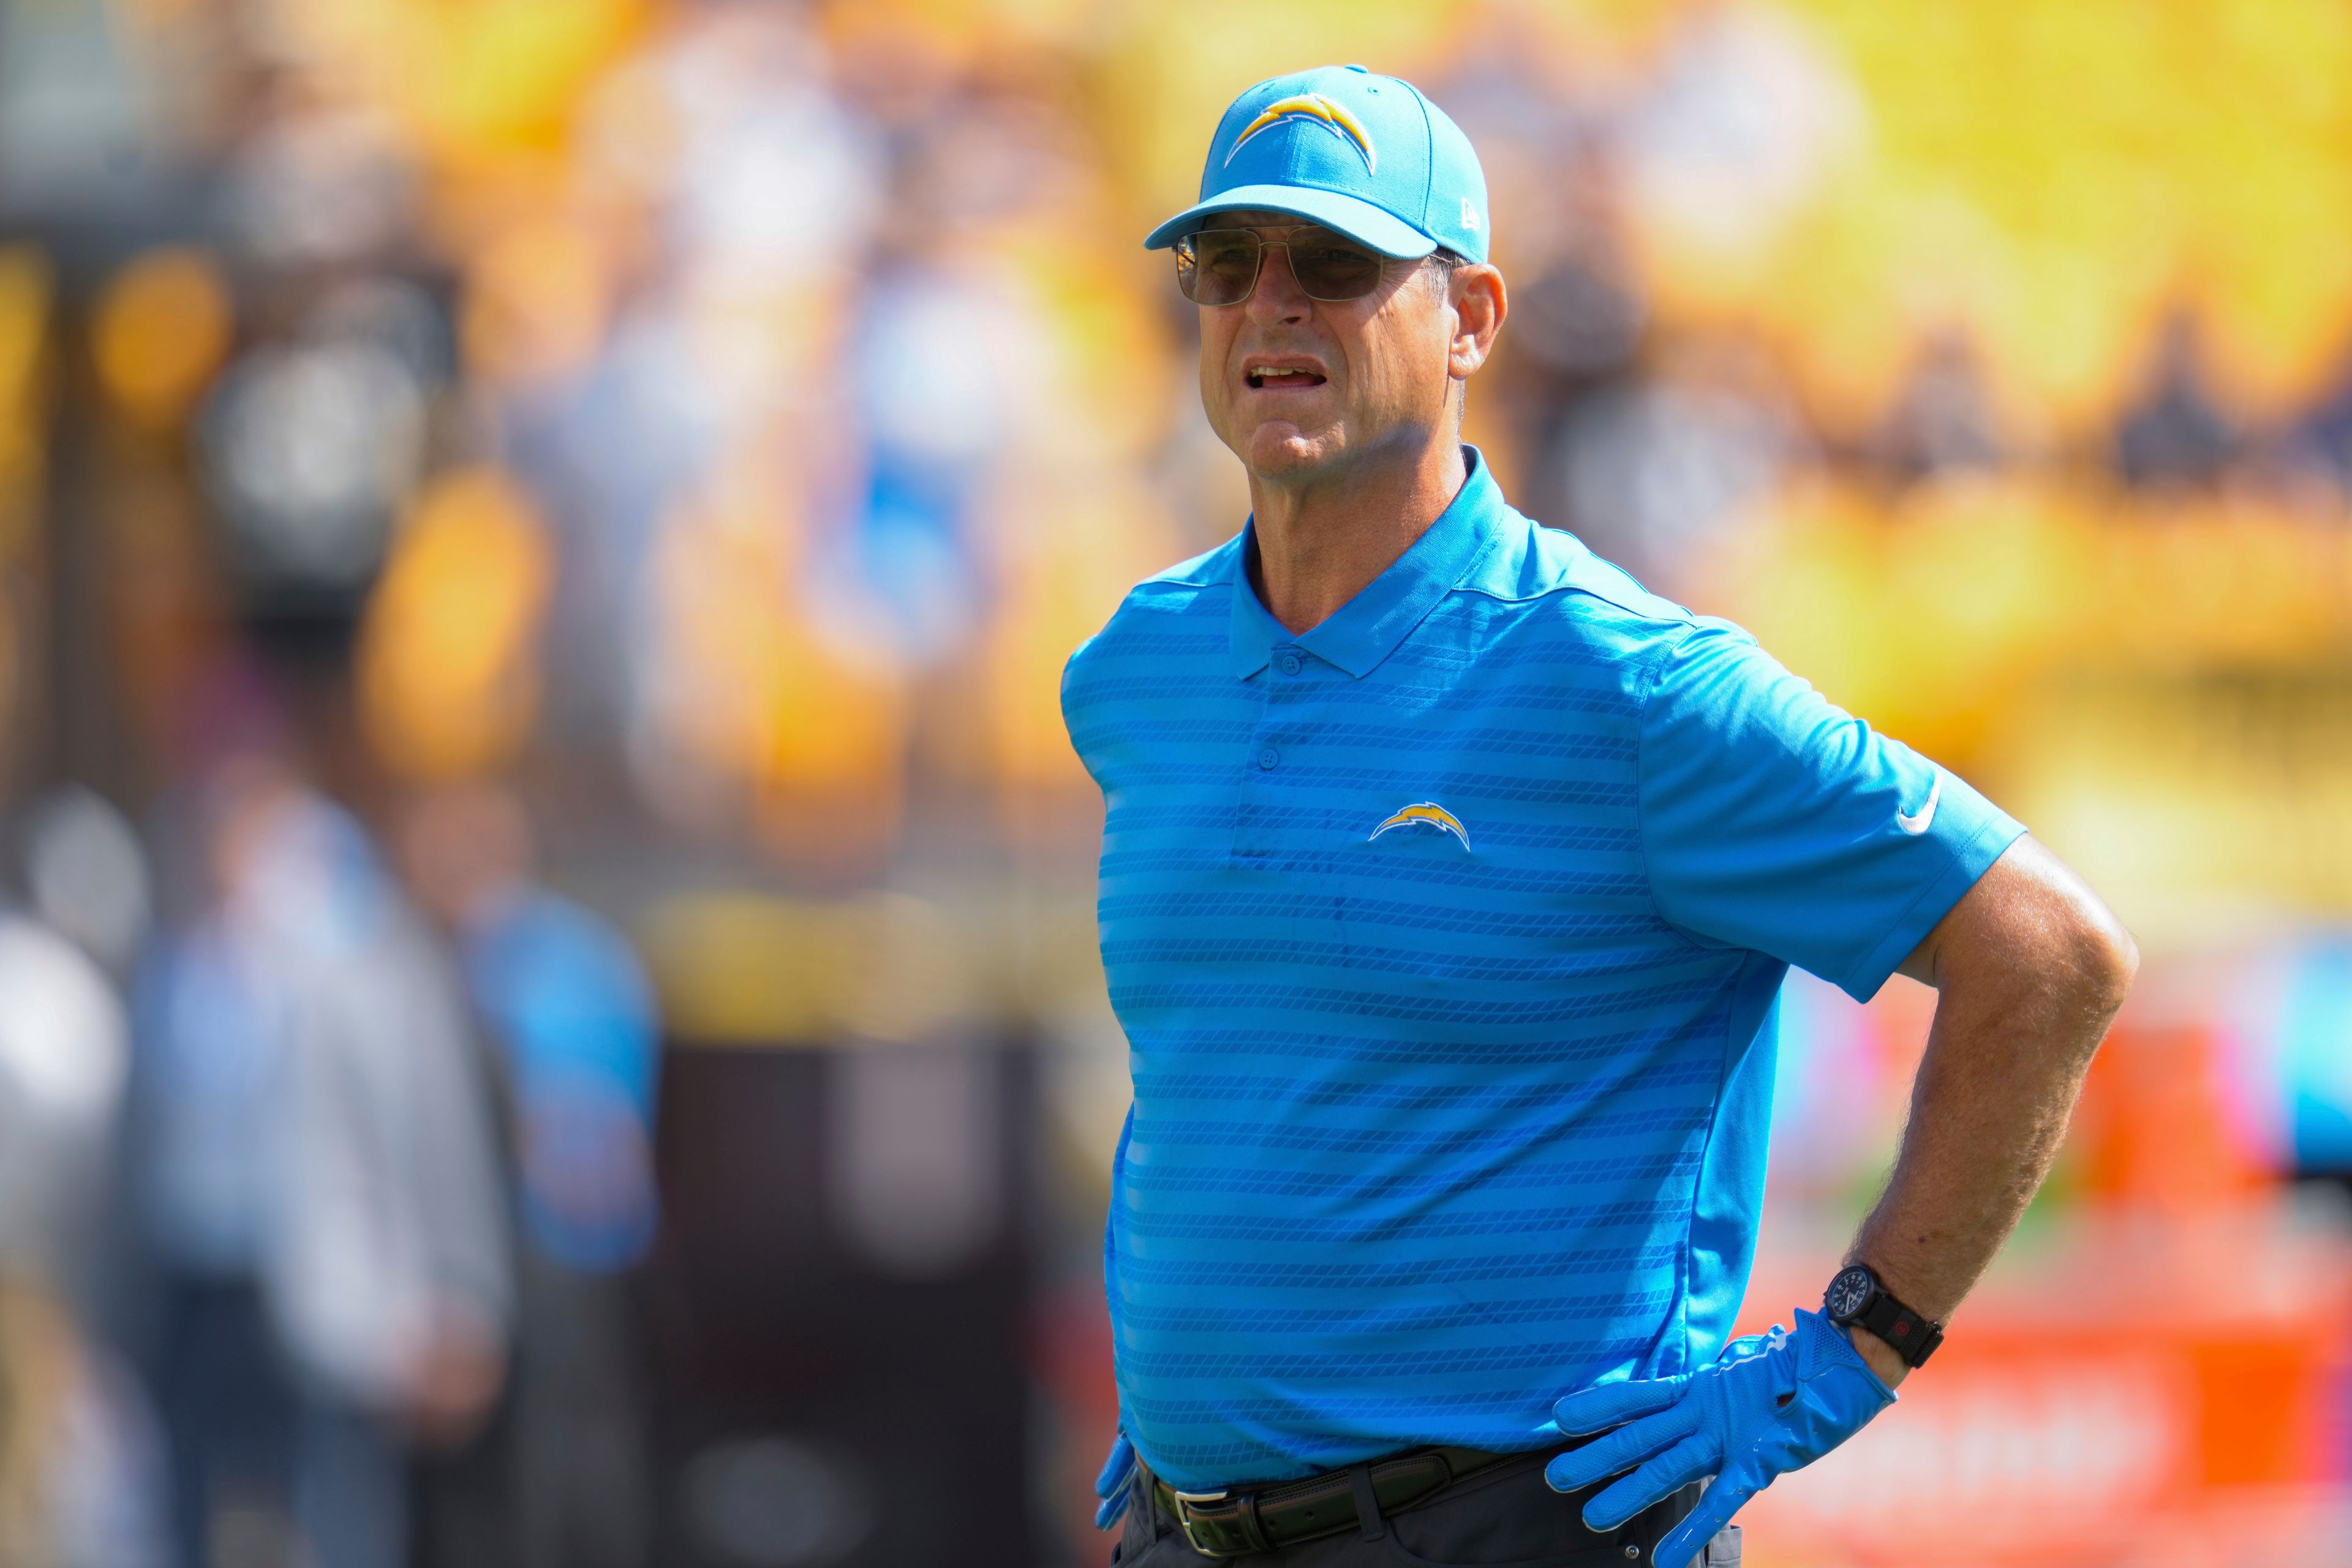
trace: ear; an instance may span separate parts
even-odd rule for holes
[[[1465,381],[1485,364],[1507,312],[1507,292],[1501,271],[1489,264],[1465,264],[1454,268],[1449,282],[1450,300],[1456,321],[1449,350],[1449,373],[1454,380]]]

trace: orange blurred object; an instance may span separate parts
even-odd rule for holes
[[[509,762],[529,734],[538,700],[537,638],[554,571],[551,542],[530,500],[515,481],[497,468],[477,468],[444,475],[426,489],[399,536],[363,620],[358,658],[358,701],[364,732],[385,763],[408,779],[443,781],[478,774]]]
[[[494,384],[515,386],[556,379],[584,367],[601,344],[609,314],[612,289],[610,258],[593,233],[583,226],[557,221],[532,221],[515,226],[494,239],[474,261],[468,274],[461,331],[467,364]]]
[[[2352,1245],[2338,1228],[2299,1220],[2226,1122],[2214,1035],[2204,1027],[2145,1023],[2127,1015],[2096,1058],[2051,1194],[1952,1321],[1945,1345],[1864,1435],[1807,1469],[1780,1479],[1742,1513],[1748,1558],[1759,1568],[1937,1564],[2032,1568],[2179,1561],[2339,1561],[2326,1551],[2342,1508],[2336,1428],[2352,1359]],[[1738,1331],[1759,1332],[1818,1300],[1843,1234],[1812,1232],[1794,1246],[1769,1227]],[[1868,1009],[1891,1060],[1926,1035],[1922,988],[1890,989]]]
[[[2226,1099],[2211,1034],[2200,1027],[2138,1028],[2128,1025],[2115,1031],[2095,1059],[2071,1138],[2071,1152],[2084,1197],[2112,1208],[2186,1216],[2228,1208],[2268,1186],[2269,1174],[2230,1131],[2218,1110]]]
[[[130,264],[109,283],[96,309],[92,352],[100,380],[114,402],[137,423],[151,428],[168,427],[184,416],[222,362],[232,341],[233,313],[227,289],[211,258],[191,247],[169,247],[151,252]]]
[[[639,38],[656,10],[642,0],[346,0],[337,4],[273,7],[262,25],[271,43],[288,57],[329,65],[341,93],[391,119],[422,144],[434,163],[445,170],[475,169],[562,146],[576,104],[596,79]]]
[[[2225,1559],[2326,1562],[2335,1512],[2333,1435],[2352,1322],[2352,1257],[2338,1237],[2302,1232],[2258,1208],[2212,1208],[2196,1219],[2127,1217],[2095,1210],[2027,1245],[1961,1308],[1936,1360],[1904,1384],[1898,1403],[1853,1442],[1775,1484],[1743,1512],[1748,1558],[1760,1568],[1936,1564],[2051,1568],[2160,1562],[2194,1542],[2255,1528],[2283,1554]],[[1815,1298],[1833,1259],[1783,1257],[1752,1286],[1741,1331],[1755,1332]]]
[[[47,415],[41,373],[45,363],[51,290],[51,271],[46,256],[30,246],[0,247],[0,554],[12,554],[29,530],[46,466]]]

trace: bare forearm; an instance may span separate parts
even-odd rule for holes
[[[2011,1235],[2059,1151],[2092,1056],[2119,1006],[2137,959],[2128,938],[2087,889],[2043,848],[2022,840],[1983,900],[1958,910],[1950,929],[1922,949],[1916,966],[1941,993],[1893,1177],[1857,1236],[1852,1257],[1874,1267],[1898,1299],[1939,1321],[1956,1308]]]
[[[1854,1256],[1874,1267],[1901,1299],[1938,1320],[1958,1305],[2006,1240],[2047,1173],[2064,1135],[2091,1056],[2113,1016],[2113,1006],[2093,993],[2046,991],[1996,999],[1949,994],[1939,1008],[1914,1092],[1911,1112],[1893,1177],[1856,1238]]]

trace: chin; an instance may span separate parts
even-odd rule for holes
[[[1253,437],[1244,455],[1248,469],[1262,478],[1276,479],[1302,478],[1329,465],[1339,456],[1344,445],[1336,432],[1319,432],[1310,436],[1289,426],[1261,427]]]

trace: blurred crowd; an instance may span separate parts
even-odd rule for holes
[[[934,1046],[982,1020],[1043,1042],[1047,1208],[1033,1293],[1083,1292],[1125,1065],[1090,949],[1096,803],[1061,731],[1059,667],[1133,582],[1233,532],[1247,494],[1196,411],[1192,315],[1139,237],[1188,195],[1217,107],[1257,76],[1358,55],[1418,80],[1472,135],[1488,171],[1512,316],[1468,417],[1516,502],[1675,596],[1741,620],[1828,692],[1979,779],[2081,864],[2236,1031],[2241,1122],[2272,1173],[2352,1168],[2339,921],[2352,916],[2352,37],[2329,7],[1777,5],[895,0],[887,4],[619,0],[0,0],[0,783],[9,806],[0,935],[0,1563],[97,1568],[652,1562],[665,1507],[635,1280],[658,1244],[664,1054],[803,1040]],[[989,1092],[882,1055],[840,1113],[897,1149],[856,1225],[902,1273],[951,1267],[954,1227],[999,1225],[944,1138],[894,1135],[902,1110]],[[1003,1347],[1061,1414],[1032,1468],[1041,1516],[1100,1446],[1108,1368],[1016,1339]],[[711,1563],[848,1562],[876,1524],[770,1521],[707,1468]],[[1885,1140],[1845,1135],[1788,1156],[1833,1207]],[[1901,1109],[1787,1082],[1793,1115],[1885,1132]],[[1799,997],[1795,1060],[1849,1028]],[[818,1460],[744,1449],[777,1487]],[[1095,1551],[1066,1519],[1034,1551]],[[1081,1309],[1045,1312],[1099,1356]]]
[[[257,738],[157,807],[173,862],[156,867],[120,812],[79,787],[41,795],[19,820],[0,955],[0,1149],[5,1149],[5,1310],[0,1310],[0,1380],[10,1394],[0,1478],[6,1561],[81,1564],[406,1562],[420,1504],[446,1531],[475,1531],[484,1562],[642,1561],[646,1478],[631,1449],[631,1361],[612,1281],[642,1256],[654,1225],[649,1125],[658,1037],[651,995],[629,945],[606,921],[537,885],[527,820],[510,793],[460,785],[419,800],[402,826],[397,870],[364,827],[306,781],[289,745]],[[412,1459],[469,1450],[512,1475],[488,1508]]]

